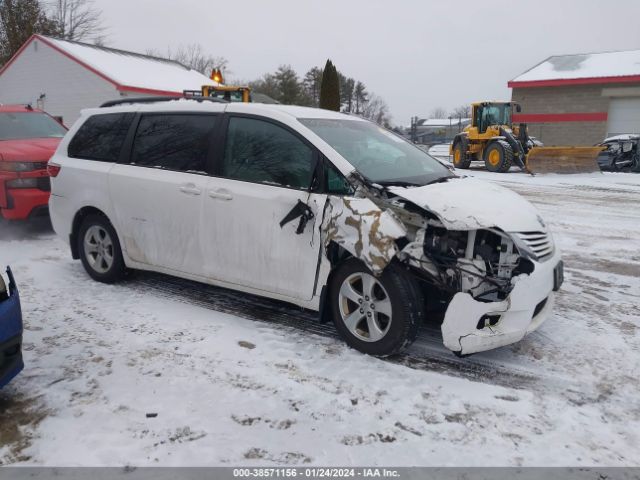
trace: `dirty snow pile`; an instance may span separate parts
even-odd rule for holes
[[[629,174],[553,178],[471,172],[519,191],[538,206],[564,252],[567,280],[558,297],[555,313],[539,330],[515,345],[461,360],[445,353],[437,336],[412,351],[452,360],[414,367],[369,357],[351,350],[333,335],[324,336],[270,324],[270,313],[261,312],[261,322],[222,312],[226,309],[187,301],[170,289],[167,277],[140,274],[122,284],[110,286],[90,281],[78,261],[72,261],[67,246],[43,225],[14,226],[0,225],[0,265],[11,263],[21,291],[25,323],[25,371],[0,393],[0,464],[49,465],[522,465],[636,465],[640,463],[640,311],[640,209],[628,207],[640,204],[640,177]],[[235,308],[242,310],[246,297],[235,293]],[[473,376],[461,374],[476,364]],[[309,322],[309,315],[300,313],[300,322]],[[511,380],[525,374],[530,382]]]

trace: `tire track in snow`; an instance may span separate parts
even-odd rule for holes
[[[259,322],[286,328],[290,330],[335,339],[342,342],[332,323],[323,324],[318,321],[317,313],[281,302],[195,282],[154,273],[140,273],[128,283],[135,290],[175,301],[189,304]],[[529,371],[518,366],[485,359],[478,356],[458,358],[443,346],[438,326],[423,326],[415,343],[405,351],[398,355],[383,360],[418,370],[431,371],[511,388],[528,389],[538,388],[543,383],[549,386],[549,379],[543,379],[538,372]],[[566,386],[566,378],[560,382]]]

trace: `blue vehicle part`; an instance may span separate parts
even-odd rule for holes
[[[8,296],[0,297],[0,388],[2,388],[22,370],[24,366],[22,356],[22,342],[23,328],[21,308],[19,293],[11,270],[8,266],[7,269],[7,274],[9,281],[7,292]]]

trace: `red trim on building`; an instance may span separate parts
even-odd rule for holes
[[[57,51],[58,51],[70,59],[74,61],[88,70],[104,79],[118,88],[119,85],[116,81],[107,76],[89,65],[81,61],[72,55],[68,53],[54,44],[50,42],[46,39],[38,35],[33,35],[44,43],[52,48]]]
[[[515,81],[513,80],[508,82],[508,88],[514,88],[545,87],[556,86],[580,85],[599,84],[632,83],[640,83],[640,75],[630,75],[628,76],[594,77],[567,79],[536,80],[534,81]]]
[[[588,113],[564,113],[542,114],[514,114],[512,120],[516,123],[520,122],[529,123],[546,123],[569,122],[602,122],[607,121],[608,116],[607,112],[592,112]]]
[[[41,36],[37,34],[34,34],[27,40],[7,63],[0,70],[0,76],[34,40],[38,40],[69,58],[83,67],[102,78],[116,87],[120,91],[126,91],[152,95],[174,96],[183,94],[183,92],[179,92],[144,88],[119,84],[119,83],[87,64],[78,59]]]
[[[17,58],[28,46],[31,42],[36,36],[37,35],[32,35],[19,49],[11,58],[1,69],[0,67],[0,76]]]
[[[117,88],[120,91],[125,91],[145,94],[156,95],[177,96],[182,96],[183,92],[168,91],[164,90],[159,90],[144,88],[130,86],[124,85],[118,85]]]
[[[117,87],[120,85],[117,82],[104,74],[73,56],[41,36],[34,33],[7,63],[0,71],[0,76],[18,57],[33,41],[38,40],[44,44],[59,52],[73,61]]]

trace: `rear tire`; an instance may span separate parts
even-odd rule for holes
[[[97,214],[90,214],[84,218],[78,232],[77,239],[77,247],[83,266],[91,278],[102,283],[114,283],[119,281],[127,274],[118,238],[114,228],[105,216]]]
[[[470,168],[471,161],[466,152],[464,151],[463,144],[460,140],[454,147],[453,152],[453,164],[455,168],[466,169]]]
[[[486,169],[493,172],[503,173],[510,170],[513,160],[514,154],[510,144],[502,140],[498,140],[490,143],[484,151],[484,160]]]
[[[425,304],[422,292],[406,270],[394,263],[389,264],[379,277],[374,277],[370,270],[359,260],[352,258],[341,264],[332,276],[329,288],[329,299],[335,327],[347,344],[363,353],[378,356],[389,356],[399,352],[413,342],[425,317]]]

